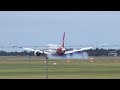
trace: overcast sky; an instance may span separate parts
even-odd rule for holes
[[[116,45],[120,45],[120,11],[0,11],[0,46],[10,46],[14,45],[21,46],[43,46],[49,44],[47,43],[57,44],[61,44],[63,32],[66,32],[65,43],[66,46],[70,46],[87,45],[98,45],[104,43],[108,43],[113,45],[118,44]]]

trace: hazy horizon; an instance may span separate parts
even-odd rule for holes
[[[120,37],[119,32],[120,34],[120,24],[119,26],[120,20],[120,12],[118,11],[0,11],[0,46],[14,46],[12,45],[21,46],[44,46],[50,43],[55,44],[61,45],[63,32],[66,32],[65,43],[66,46],[78,46],[82,45],[84,46],[95,45],[99,45],[103,43],[109,43],[109,45],[118,45],[118,46],[113,48],[120,48],[119,45],[120,45],[119,39]],[[0,48],[0,50],[12,50],[14,49],[10,49]]]

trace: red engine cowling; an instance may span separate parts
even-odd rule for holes
[[[64,55],[65,51],[66,50],[62,50],[62,48],[58,48],[56,52],[57,55],[60,56]]]

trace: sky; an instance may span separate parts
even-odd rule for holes
[[[114,48],[120,48],[120,47],[118,47],[120,44],[120,11],[0,11],[0,47],[15,46],[44,46],[51,43],[52,44],[58,44],[58,45],[62,43],[62,37],[64,32],[66,33],[65,40],[65,45],[68,46],[78,46],[82,45],[86,46],[95,45],[99,45],[105,43],[109,43],[109,45],[118,45],[118,46]],[[0,48],[0,50],[12,50],[14,49],[8,48]]]

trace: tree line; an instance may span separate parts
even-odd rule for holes
[[[107,49],[99,48],[101,49],[97,48],[96,49],[84,50],[83,52],[89,53],[87,54],[90,56],[109,56],[109,54],[111,51],[115,51],[119,57],[120,55],[120,49],[116,50],[117,49]],[[34,53],[32,52],[23,51],[21,52],[16,52],[18,51],[12,52],[0,51],[0,56],[34,56]],[[41,54],[41,56],[44,56],[44,54]],[[69,50],[71,49],[66,49]]]

